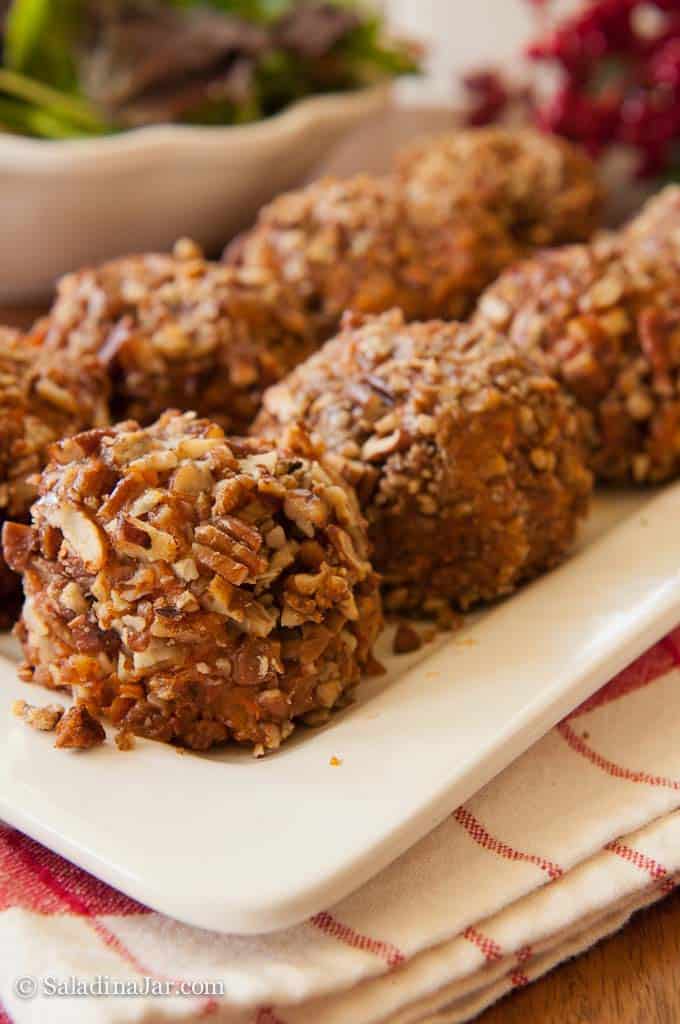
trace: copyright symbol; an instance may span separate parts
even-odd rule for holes
[[[22,999],[29,1000],[35,997],[38,988],[36,979],[30,976],[23,976],[16,979],[14,983],[14,990],[17,996]]]

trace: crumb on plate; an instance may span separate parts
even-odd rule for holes
[[[398,655],[413,652],[417,650],[421,647],[423,642],[420,635],[417,630],[407,623],[399,623],[395,632],[393,640],[393,653]]]
[[[127,729],[119,729],[116,733],[114,738],[117,748],[122,751],[128,751],[133,749],[135,745],[135,738],[133,733]]]
[[[73,749],[88,750],[105,742],[105,731],[102,725],[89,711],[84,705],[79,704],[70,708],[60,719],[56,727],[55,747],[62,749]]]
[[[51,704],[43,706],[34,706],[23,700],[16,700],[12,706],[12,713],[34,729],[47,732],[52,731],[56,728],[65,711],[64,707],[59,704]]]

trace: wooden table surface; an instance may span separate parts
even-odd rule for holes
[[[539,981],[506,997],[479,1018],[480,1024],[636,1024],[680,1024],[680,890],[655,906],[636,915],[622,931],[599,944],[585,954],[559,967]],[[397,144],[417,131],[437,130],[449,122],[450,116],[439,112],[414,111],[388,115],[350,139],[323,168],[324,172],[344,174],[359,169],[382,171],[389,165],[389,154]],[[44,311],[39,308],[0,308],[0,323],[23,327]]]

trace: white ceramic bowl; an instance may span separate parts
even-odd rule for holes
[[[248,125],[223,127],[153,126],[99,139],[49,142],[9,135],[0,136],[0,302],[19,302],[46,297],[60,273],[132,251],[168,249],[175,239],[186,234],[200,242],[209,251],[215,251],[251,220],[259,207],[279,192],[296,185],[345,133],[388,105],[389,87],[385,85],[349,93],[318,96],[299,102],[274,117]]]

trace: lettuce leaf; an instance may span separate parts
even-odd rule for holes
[[[4,44],[4,65],[11,70],[30,75],[59,89],[70,91],[77,91],[78,80],[75,53],[75,46],[81,22],[82,0],[13,0],[7,16]]]

